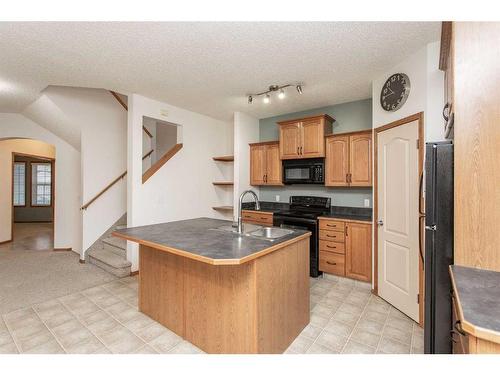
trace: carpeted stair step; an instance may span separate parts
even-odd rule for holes
[[[124,256],[119,255],[109,250],[109,249],[104,248],[102,249],[94,249],[89,252],[89,259],[90,263],[94,264],[99,267],[109,272],[118,277],[125,277],[130,275],[131,269],[131,262],[127,260]]]
[[[126,257],[126,253],[127,241],[123,239],[116,237],[110,237],[106,238],[101,241],[103,244],[103,248],[115,253],[115,254],[120,255],[124,257]]]

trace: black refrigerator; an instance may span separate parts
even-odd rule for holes
[[[454,213],[453,164],[453,141],[426,143],[425,166],[425,259],[424,263],[425,279],[425,310],[424,333],[424,352],[428,354],[432,353],[441,354],[452,353],[452,345],[450,332],[452,323],[451,290],[451,282],[449,272],[449,265],[453,264],[453,217]]]

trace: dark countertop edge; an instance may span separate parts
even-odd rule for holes
[[[194,254],[190,252],[172,247],[125,235],[115,231],[112,235],[123,239],[153,248],[157,250],[166,252],[216,266],[231,265],[240,265],[280,249],[293,243],[311,236],[311,232],[304,233],[285,241],[275,244],[271,244],[271,246],[241,258],[215,259],[200,255]]]
[[[456,272],[453,270],[457,267],[467,268],[474,270],[492,272],[496,271],[491,271],[456,265],[449,265],[449,272],[453,290],[458,305],[457,311],[461,324],[460,324],[463,330],[471,335],[484,340],[494,342],[500,345],[500,332],[482,326],[467,320],[463,313],[462,302],[460,298],[459,290],[456,283],[455,276]]]
[[[342,215],[329,214],[325,215],[322,215],[317,218],[321,218],[336,219],[342,220],[353,221],[361,221],[369,223],[373,222],[372,221],[372,217],[370,216],[364,216],[346,215]]]

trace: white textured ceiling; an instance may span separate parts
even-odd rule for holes
[[[260,118],[371,97],[371,80],[429,42],[439,39],[440,24],[436,22],[339,22],[324,23],[298,22],[249,23],[245,22],[215,23],[125,23],[120,22],[88,23],[13,23],[1,22],[0,27],[0,112],[19,112],[32,102],[46,86],[51,85],[103,88],[125,93],[136,93],[224,120],[230,119],[234,111],[242,111]],[[288,91],[286,100],[278,102],[277,97],[267,106],[259,100],[251,105],[247,104],[246,93],[262,91],[272,84],[281,84],[303,82],[304,95],[300,96],[293,90]]]

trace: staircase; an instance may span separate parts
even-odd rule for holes
[[[127,241],[120,238],[114,237],[111,234],[113,231],[127,227],[121,223],[125,221],[123,217],[98,240],[95,242],[87,252],[88,261],[106,271],[118,277],[125,277],[130,275],[131,271],[131,262],[126,259],[126,245]]]

